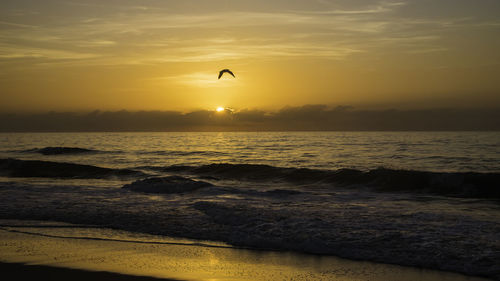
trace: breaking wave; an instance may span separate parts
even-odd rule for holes
[[[175,193],[180,193],[193,191],[201,188],[208,187],[212,186],[212,184],[206,182],[193,180],[186,178],[178,176],[168,176],[170,177],[154,178],[150,178],[138,180],[130,184],[127,184],[122,187],[123,188],[138,192],[151,193],[162,193],[166,194]]]
[[[378,191],[399,192],[409,192],[469,198],[479,198],[500,199],[500,173],[454,172],[439,172],[404,170],[381,168],[365,171],[350,169],[326,170],[303,168],[287,168],[258,164],[212,164],[197,166],[190,166],[176,165],[164,167],[146,167],[142,166],[135,169],[127,169],[109,168],[80,164],[35,160],[23,160],[9,158],[0,160],[0,175],[8,177],[72,178],[79,179],[91,178],[96,179],[102,179],[114,177],[142,177],[148,175],[139,170],[145,169],[170,175],[188,174],[209,181],[226,180],[232,180],[252,182],[282,182],[299,185],[324,184],[350,188],[368,187]]]
[[[120,150],[106,151],[77,147],[45,147],[43,148],[35,148],[18,151],[14,151],[12,152],[31,153],[35,153],[45,155],[64,155],[85,154],[108,153],[124,153]],[[223,156],[227,156],[228,154],[223,152],[213,151],[196,151],[168,150],[159,150],[155,151],[140,151],[134,152],[141,155],[171,156],[205,156],[212,157]]]
[[[89,149],[76,147],[45,147],[43,148],[38,148],[30,149],[22,151],[22,152],[33,153],[37,153],[45,155],[55,155],[74,154],[80,154],[93,153],[97,153],[101,151]]]
[[[141,172],[128,169],[116,169],[99,167],[95,166],[69,163],[33,160],[21,160],[9,158],[10,159],[0,159],[0,175],[8,177],[31,177],[54,178],[67,178],[82,179],[89,178],[98,179],[114,177],[131,177],[145,175]]]
[[[266,165],[242,164],[211,164],[199,166],[171,166],[156,169],[166,172],[186,173],[223,180],[268,181],[279,181],[297,184],[329,183],[339,186],[348,186],[359,185],[372,187],[381,191],[403,191],[463,197],[500,199],[500,173],[486,173],[464,172],[450,173],[403,170],[380,168],[368,171],[362,171],[354,169],[324,170],[319,170],[303,168],[283,168]]]

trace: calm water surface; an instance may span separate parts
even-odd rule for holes
[[[18,133],[0,134],[0,158],[11,157],[21,159],[39,159],[80,163],[109,167],[134,167],[148,165],[158,166],[177,165],[197,165],[215,163],[238,163],[264,164],[282,167],[302,167],[324,169],[352,168],[366,170],[382,167],[394,169],[403,169],[448,172],[460,171],[493,172],[500,172],[500,132],[267,132],[235,133],[193,133]],[[23,152],[32,148],[57,147],[63,146],[92,149],[102,152],[95,154],[63,155],[53,155],[49,156]]]

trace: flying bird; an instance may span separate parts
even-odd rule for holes
[[[231,71],[228,69],[224,69],[220,71],[218,77],[218,79],[220,79],[224,73],[228,73],[234,77],[235,77],[235,76],[232,71]]]

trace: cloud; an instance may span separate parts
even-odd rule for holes
[[[342,59],[365,51],[371,46],[361,41],[356,33],[363,33],[377,35],[402,22],[392,22],[379,15],[393,12],[406,4],[402,2],[391,2],[383,1],[357,9],[336,9],[325,11],[294,10],[290,11],[271,11],[267,12],[247,10],[227,11],[208,10],[202,13],[175,11],[171,11],[154,6],[149,9],[128,1],[114,10],[112,4],[70,2],[65,4],[72,6],[103,10],[100,16],[80,16],[73,18],[62,18],[60,23],[43,24],[36,26],[6,22],[0,22],[17,28],[26,27],[21,32],[7,29],[0,32],[0,37],[13,47],[0,46],[2,58],[16,57],[57,59],[57,54],[66,59],[100,57],[90,62],[81,61],[74,64],[124,64],[127,60],[145,64],[175,62],[204,62],[252,58],[314,57],[332,59]],[[295,35],[299,33],[309,33],[323,31],[323,35],[318,35],[312,40],[299,40]],[[229,38],[220,38],[220,30],[233,35]],[[247,40],[249,32],[257,35]],[[99,56],[93,55],[95,51]]]
[[[150,61],[163,62],[204,62],[241,59],[250,58],[257,58],[261,59],[266,58],[297,57],[316,57],[332,59],[343,59],[350,55],[362,52],[361,50],[345,46],[314,45],[303,43],[271,43],[256,39],[257,40],[248,40],[243,44],[218,44],[214,43],[208,46],[200,40],[199,46],[186,47],[178,50],[177,55],[171,55],[159,56],[155,58],[151,58]]]
[[[99,56],[98,54],[82,53],[65,50],[51,49],[31,47],[21,47],[11,46],[0,44],[0,59],[14,59],[25,58],[42,59],[65,60],[73,60],[94,58]]]
[[[6,132],[23,131],[161,131],[350,131],[368,131],[437,130],[500,130],[500,109],[449,109],[415,110],[356,110],[348,106],[331,107],[324,105],[306,105],[299,107],[287,107],[275,112],[268,112],[260,110],[242,110],[222,113],[214,111],[201,110],[186,113],[171,111],[146,111],[132,112],[126,111],[106,112],[96,111],[84,114],[80,113],[62,113],[53,112],[37,114],[0,114],[0,131]]]
[[[446,44],[446,32],[462,32],[468,28],[496,29],[499,25],[498,19],[477,19],[471,16],[449,15],[433,17],[422,14],[403,14],[404,10],[421,5],[416,1],[322,1],[314,3],[299,1],[287,5],[259,2],[252,6],[241,2],[230,5],[230,10],[205,2],[167,2],[153,1],[140,6],[136,1],[105,2],[90,1],[82,2],[64,2],[61,9],[68,12],[68,16],[49,17],[50,13],[40,13],[35,24],[28,15],[0,21],[0,42],[8,42],[10,47],[0,46],[0,52],[3,58],[16,57],[33,58],[32,64],[40,63],[36,58],[43,57],[57,64],[61,64],[55,57],[59,52],[66,58],[94,58],[90,60],[75,60],[73,65],[102,65],[155,64],[193,62],[211,62],[252,58],[259,59],[282,59],[299,57],[341,60],[364,54],[379,56],[388,50],[408,55],[441,52],[454,49],[456,45]],[[50,65],[49,61],[44,61],[44,65]],[[31,66],[25,62],[25,67]]]
[[[112,46],[118,44],[114,41],[108,40],[86,40],[88,41],[83,41],[75,44],[80,47],[105,47]]]
[[[383,2],[385,1],[377,3],[376,5],[364,9],[352,10],[338,10],[340,9],[321,11],[300,11],[301,13],[321,15],[356,15],[377,14],[391,12],[397,8],[408,4],[405,2]],[[331,4],[324,0],[323,4]]]
[[[153,78],[160,81],[165,80],[170,82],[188,86],[204,88],[211,87],[230,87],[237,83],[241,83],[241,80],[229,79],[222,79],[220,80],[216,79],[217,75],[218,74],[206,72],[197,72],[193,73],[181,75],[177,75],[165,77]]]
[[[0,21],[0,27],[1,25],[13,27],[26,28],[38,28],[38,26],[25,24],[15,23],[12,22]]]

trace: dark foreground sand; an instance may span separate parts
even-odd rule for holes
[[[175,279],[163,279],[151,277],[129,275],[100,271],[89,271],[74,269],[36,265],[28,265],[17,263],[6,263],[0,262],[0,269],[2,280],[26,280],[49,281],[69,280],[74,281],[123,281],[157,281],[161,280],[166,281]]]

